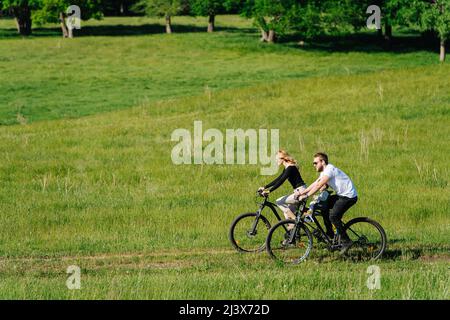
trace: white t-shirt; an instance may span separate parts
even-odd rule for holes
[[[330,177],[327,184],[336,192],[336,194],[340,196],[344,196],[349,198],[353,198],[357,196],[357,192],[351,179],[341,170],[337,168],[332,164],[328,164],[322,172],[319,177],[326,176]]]

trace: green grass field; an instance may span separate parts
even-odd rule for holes
[[[89,23],[91,35],[63,41],[52,26],[44,26],[29,40],[14,36],[11,21],[0,21],[0,93],[0,234],[0,298],[20,299],[187,299],[449,299],[450,201],[449,176],[450,64],[438,64],[436,53],[429,50],[372,50],[344,49],[333,52],[314,44],[301,49],[289,41],[274,46],[260,44],[250,22],[236,17],[218,17],[219,32],[212,34],[200,33],[201,19],[177,18],[179,34],[139,33],[156,29],[158,21],[140,18],[108,19]],[[258,165],[174,165],[171,160],[171,133],[178,128],[193,130],[193,121],[201,120],[205,129],[270,128],[280,129],[280,144],[299,160],[303,177],[310,183],[317,176],[311,165],[313,153],[324,149],[334,164],[344,169],[355,181],[361,200],[344,217],[368,216],[380,222],[386,230],[389,242],[384,260],[356,264],[317,248],[306,262],[296,266],[281,266],[270,260],[266,254],[242,255],[232,250],[227,238],[230,222],[240,213],[255,210],[254,191],[273,177],[261,176]],[[76,265],[81,266],[81,290],[66,289],[66,267]],[[381,268],[381,290],[368,290],[366,268],[373,263]],[[133,34],[107,35],[118,24],[136,26]],[[277,190],[275,197],[290,192],[287,185]]]
[[[324,43],[325,49],[312,45],[302,50],[294,41],[275,46],[269,46],[259,43],[257,30],[251,29],[251,22],[233,17],[217,17],[219,32],[213,35],[208,34],[200,27],[204,19],[180,17],[175,19],[174,23],[185,23],[174,27],[181,31],[168,36],[162,33],[163,27],[157,24],[162,21],[146,18],[109,18],[103,21],[87,22],[81,26],[83,31],[98,36],[84,36],[71,41],[62,41],[58,29],[51,26],[37,30],[30,39],[10,38],[17,33],[12,20],[0,20],[0,63],[2,100],[0,107],[0,124],[10,124],[40,120],[78,117],[178,97],[195,96],[207,90],[219,90],[253,85],[273,83],[291,79],[356,74],[392,69],[396,69],[436,63],[436,53],[421,49],[412,51],[410,46],[401,46],[391,52],[385,52],[375,45],[376,38],[350,39],[341,42],[329,41]],[[373,48],[374,52],[358,51],[358,46]],[[338,51],[329,52],[330,46]],[[120,29],[120,25],[128,26]]]

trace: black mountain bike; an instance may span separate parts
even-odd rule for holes
[[[268,233],[271,227],[269,220],[263,215],[263,210],[266,209],[265,211],[273,214],[278,221],[282,221],[282,219],[277,211],[277,206],[268,200],[268,195],[262,192],[258,191],[256,195],[262,197],[262,201],[257,201],[259,204],[258,210],[255,212],[244,213],[235,218],[230,227],[229,236],[230,241],[233,247],[240,252],[262,252],[265,248],[265,244]]]
[[[274,225],[269,231],[266,242],[266,249],[270,256],[275,259],[287,263],[292,263],[296,264],[305,260],[309,255],[313,247],[313,236],[319,243],[323,243],[329,251],[342,250],[341,242],[338,236],[330,239],[317,219],[317,216],[321,216],[323,208],[319,205],[315,206],[313,212],[309,216],[302,215],[310,209],[306,207],[306,201],[301,201],[297,210],[295,220],[283,220]],[[351,246],[346,249],[344,253],[345,257],[355,261],[360,261],[375,260],[381,257],[386,248],[387,238],[384,230],[379,223],[366,217],[357,217],[344,224],[344,230],[350,238],[352,242]]]

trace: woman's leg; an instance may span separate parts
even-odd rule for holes
[[[286,219],[294,219],[295,221],[295,216],[294,212],[296,211],[298,202],[295,198],[295,193],[291,193],[293,194],[287,195],[277,199],[276,202],[277,206],[282,210]]]
[[[287,195],[277,199],[276,202],[277,206],[281,209],[286,219],[295,219],[295,215],[292,213],[289,202],[287,204],[288,199],[291,195]]]
[[[288,219],[295,219],[295,214],[293,213],[297,210],[298,200],[295,199],[295,192],[291,194],[284,196],[278,199],[277,199],[276,203],[278,207],[282,210],[287,220]],[[305,186],[297,187],[296,191],[301,192],[307,188],[306,184]]]
[[[286,219],[290,219],[295,220],[295,211],[297,210],[298,200],[295,199],[295,191],[294,193],[278,198],[276,201],[277,206],[282,210],[284,215]],[[306,189],[306,186],[303,186],[296,189],[298,191],[302,191]],[[290,225],[289,229],[290,229],[294,226]]]

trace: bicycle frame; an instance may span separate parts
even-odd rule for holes
[[[315,225],[314,227],[311,222],[308,222],[301,218],[302,214],[309,209],[306,205],[306,201],[301,201],[295,213],[296,217],[295,222],[294,232],[291,233],[289,240],[290,243],[292,243],[298,230],[298,226],[301,224],[313,230],[318,230],[323,238],[330,249],[332,248],[334,244],[332,239],[328,236],[320,223],[316,217],[317,210],[314,210],[311,216]],[[257,212],[256,218],[253,223],[250,233],[250,235],[255,235],[257,226],[259,222],[262,212],[265,207],[269,207],[274,215],[278,221],[281,221],[282,219],[278,213],[276,204],[273,203],[268,200],[268,197],[263,197],[264,200],[260,203]],[[287,233],[289,231],[284,225],[283,227]]]
[[[273,203],[268,200],[268,197],[263,197],[264,200],[259,204],[259,207],[256,213],[257,213],[255,221],[253,223],[252,228],[250,234],[252,235],[256,234],[256,229],[261,215],[263,210],[265,207],[269,207],[274,215],[278,221],[281,221],[282,219],[279,214],[276,208],[277,208],[276,204]]]
[[[304,221],[304,224],[310,228],[314,230],[319,230],[320,233],[323,238],[330,247],[333,244],[333,240],[329,238],[319,221],[317,220],[316,216],[312,215],[312,218],[315,225],[315,228],[311,223]]]
[[[316,216],[317,211],[315,209],[314,211],[311,215],[311,217],[315,225],[314,227],[311,222],[305,221],[305,220],[301,218],[302,213],[307,211],[310,208],[306,207],[306,202],[302,201],[299,206],[296,212],[296,218],[295,229],[293,233],[291,235],[289,241],[292,243],[294,240],[295,235],[298,231],[298,227],[300,224],[305,226],[313,230],[318,230],[325,241],[329,248],[332,248],[333,244],[333,240],[328,236],[320,223],[317,219]],[[313,232],[312,232],[315,237],[317,238],[314,234]]]

